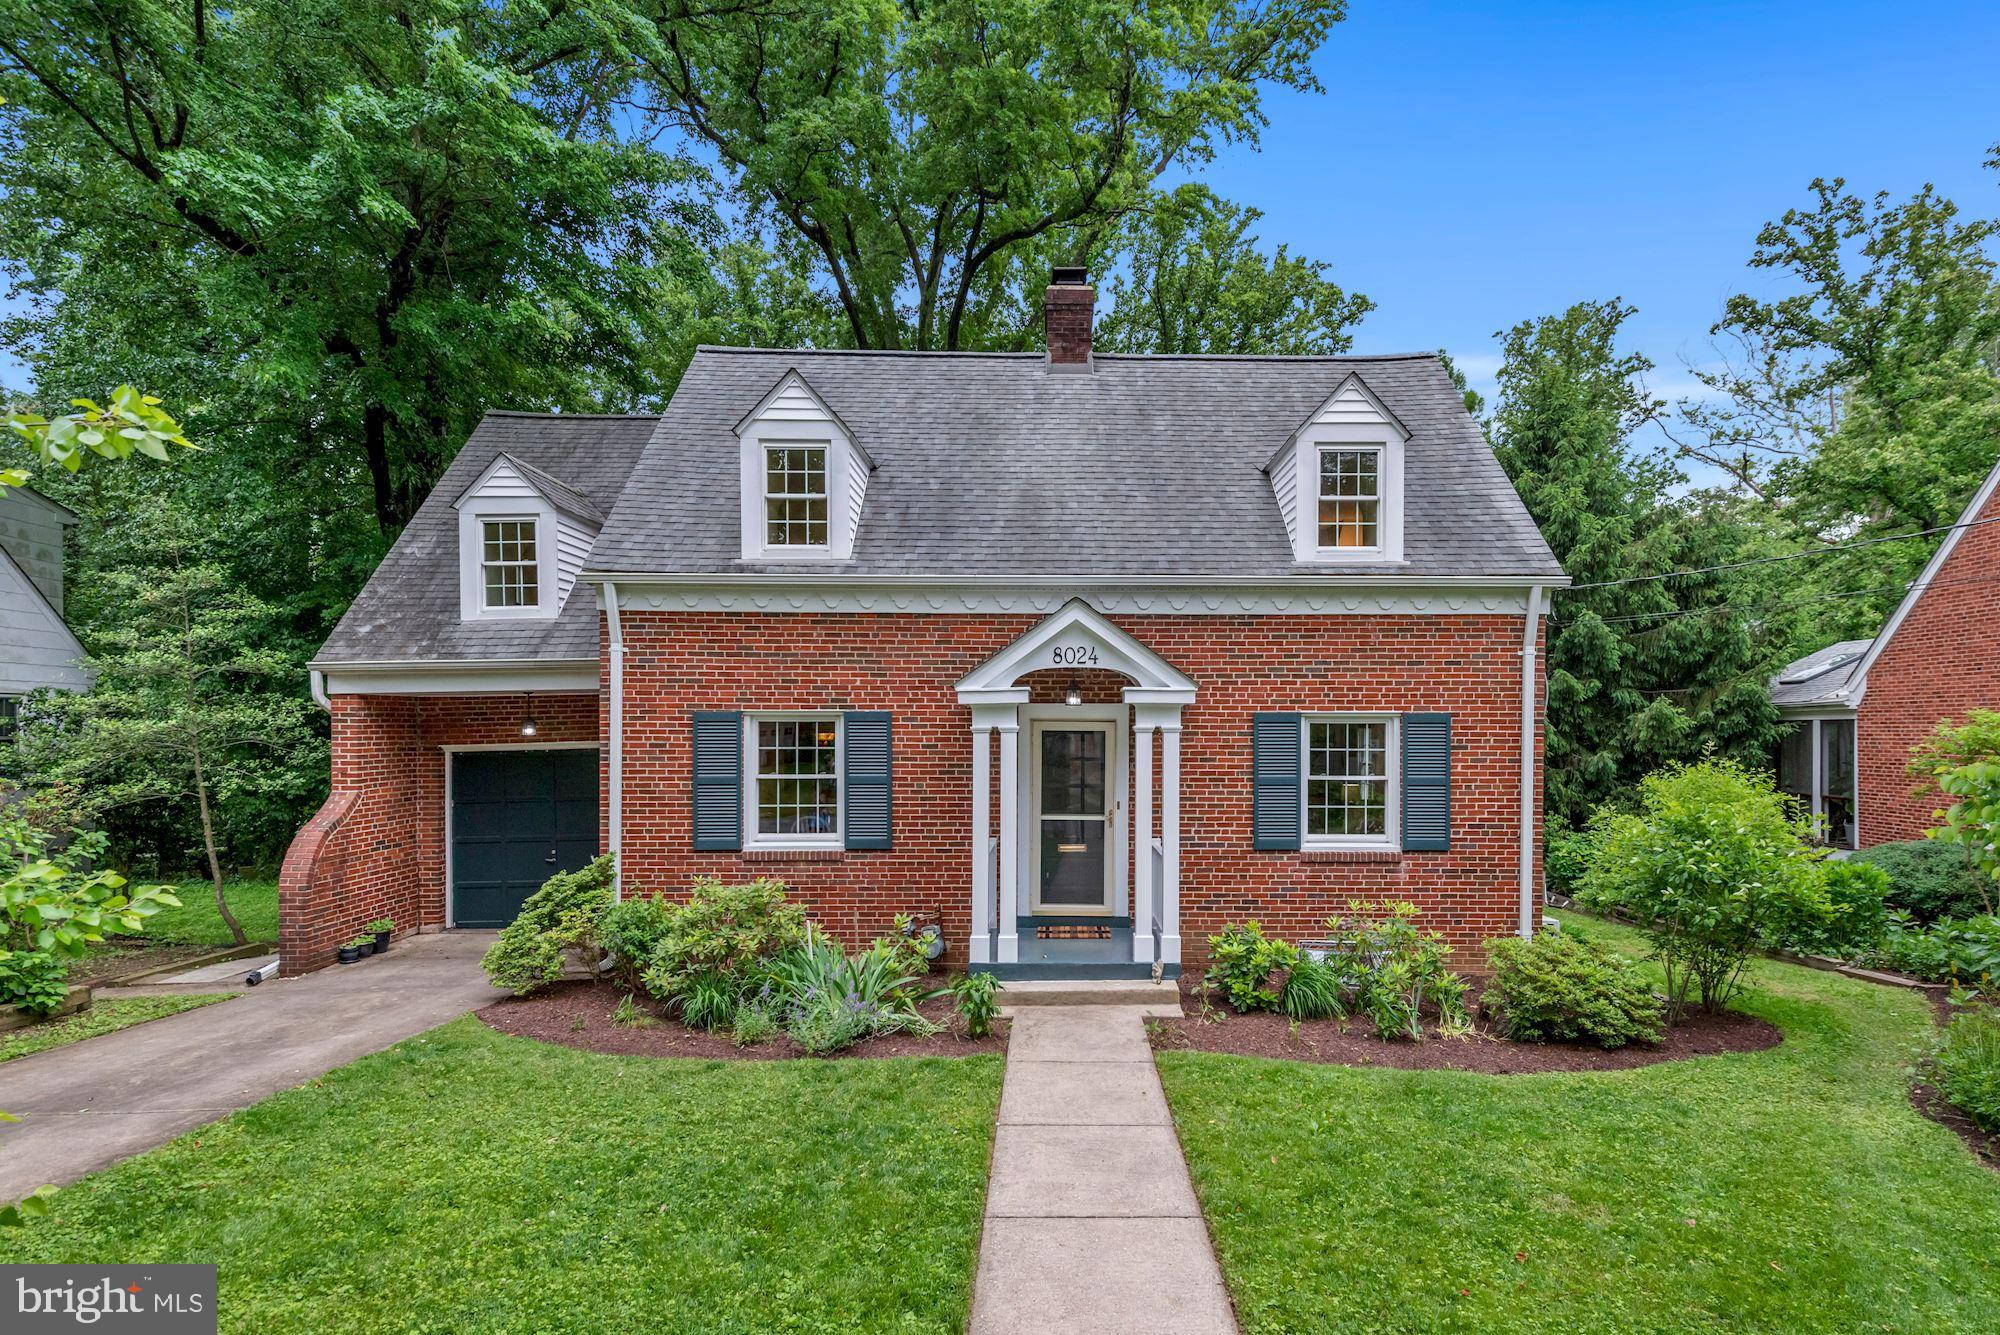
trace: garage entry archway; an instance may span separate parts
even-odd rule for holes
[[[466,928],[504,927],[517,916],[524,901],[552,874],[581,869],[597,854],[599,841],[599,753],[595,746],[522,750],[469,750],[448,752],[449,925]]]

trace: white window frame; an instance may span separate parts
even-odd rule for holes
[[[835,513],[836,448],[832,441],[814,438],[791,440],[760,436],[758,447],[761,516],[763,528],[763,547],[767,552],[824,555],[831,551],[834,543],[836,518]],[[773,543],[769,540],[771,503],[821,499],[826,507],[826,541],[822,543]],[[791,450],[819,451],[822,455],[822,493],[774,493],[769,490],[770,452]]]
[[[559,614],[556,583],[559,572],[556,550],[560,532],[554,507],[531,500],[516,499],[497,504],[489,502],[487,507],[468,506],[459,512],[459,539],[461,563],[461,619],[468,621],[501,620],[551,620]],[[485,600],[484,525],[490,522],[532,522],[535,526],[537,603],[529,606],[489,607]]]
[[[478,517],[478,534],[479,594],[481,611],[485,614],[515,614],[525,612],[539,613],[543,605],[546,591],[542,576],[545,563],[542,554],[544,548],[542,527],[539,516],[534,514],[514,515],[485,514]],[[525,525],[534,554],[533,560],[489,562],[484,555],[488,536],[484,530],[490,526],[504,524]],[[488,573],[495,568],[526,569],[532,567],[535,595],[533,601],[516,604],[497,604],[489,601]]]
[[[0,745],[18,740],[20,723],[19,709],[24,697],[20,695],[9,693],[0,693]]]
[[[844,720],[840,712],[819,710],[745,712],[742,768],[744,849],[836,849],[845,847]],[[835,784],[835,830],[809,834],[786,833],[766,834],[759,831],[759,725],[782,722],[817,723],[832,722],[835,736],[833,780]]]
[[[1858,716],[1853,714],[1832,714],[1785,719],[1787,723],[1809,730],[1810,741],[1807,807],[1816,835],[1825,847],[1840,855],[1855,851],[1860,847],[1861,820]],[[1851,849],[1832,841],[1826,817],[1827,776],[1826,749],[1823,725],[1843,722],[1850,725],[1850,771],[1853,787],[1849,800],[1855,832],[1855,848]]]
[[[1341,711],[1302,714],[1300,733],[1300,829],[1302,850],[1400,850],[1400,714],[1381,711]],[[1335,835],[1310,833],[1311,786],[1313,782],[1311,732],[1314,723],[1379,723],[1384,725],[1384,831],[1379,835]]]
[[[1387,449],[1386,444],[1348,443],[1321,440],[1313,445],[1313,485],[1309,519],[1312,526],[1313,544],[1321,558],[1332,560],[1345,556],[1364,558],[1378,558],[1384,553],[1387,515],[1386,491]],[[1321,507],[1327,500],[1372,500],[1376,506],[1375,517],[1376,542],[1365,546],[1320,545]],[[1322,490],[1325,455],[1330,454],[1374,455],[1375,489],[1372,497],[1327,497]]]

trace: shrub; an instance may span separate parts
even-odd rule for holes
[[[1601,945],[1561,931],[1543,931],[1531,939],[1508,937],[1486,942],[1488,961],[1494,971],[1481,999],[1486,1011],[1497,1018],[1499,1030],[1506,1038],[1532,1042],[1589,1041],[1609,1050],[1634,1041],[1659,1042],[1664,1008],[1632,964]]]
[[[1437,1016],[1442,1029],[1461,1032],[1467,1021],[1463,1001],[1467,983],[1446,966],[1450,948],[1439,933],[1417,928],[1415,905],[1403,901],[1374,905],[1356,902],[1350,904],[1348,914],[1327,920],[1331,946],[1325,961],[1351,995],[1351,1009],[1369,1015],[1379,1038],[1423,1038],[1422,1016],[1427,1005]]]
[[[1297,1020],[1336,1018],[1344,1014],[1341,980],[1336,970],[1324,962],[1302,955],[1292,965],[1281,996],[1280,1009],[1290,1018]]]
[[[1549,891],[1568,897],[1575,895],[1594,850],[1595,837],[1592,831],[1572,829],[1558,817],[1550,816],[1545,836],[1544,869]]]
[[[2000,1015],[1986,1005],[1974,1005],[1960,1009],[1946,1025],[1922,1069],[1925,1076],[1948,1102],[1962,1111],[1983,1131],[2000,1131]]]
[[[2000,916],[1986,915],[1960,920],[1943,920],[1926,929],[1915,924],[1906,913],[1891,912],[1882,945],[1871,955],[1871,960],[1918,979],[1935,982],[1949,981],[1970,989],[1991,993],[2000,989]]]
[[[1279,938],[1267,938],[1255,920],[1239,925],[1227,925],[1222,933],[1209,937],[1210,963],[1204,981],[1224,992],[1232,1006],[1240,1012],[1278,1009],[1284,980],[1274,976],[1294,965],[1300,957],[1295,947]]]
[[[1824,919],[1806,921],[1786,933],[1780,943],[1789,949],[1853,960],[1867,957],[1880,948],[1889,926],[1885,900],[1889,878],[1878,866],[1847,860],[1828,859],[1819,864],[1819,873],[1829,913]]]
[[[32,1016],[46,1017],[60,1007],[67,994],[67,963],[48,951],[0,951],[0,1006],[12,1006]]]
[[[786,902],[784,884],[763,878],[746,885],[727,885],[711,879],[697,880],[688,902],[667,907],[668,921],[642,974],[645,987],[662,1002],[671,1000],[698,978],[715,975],[728,980],[739,999],[759,991],[774,959],[805,944],[808,932],[802,909]]]
[[[2000,892],[2000,711],[1974,709],[1962,725],[1940,724],[1929,739],[1913,751],[1910,771],[1933,785],[1948,805],[1937,813],[1942,824],[1926,832],[1928,838],[1959,848],[1972,866],[1982,911],[1990,914],[2000,908],[1995,895]]]
[[[809,1053],[820,1054],[840,1050],[869,1035],[897,1032],[935,1033],[935,1028],[916,1011],[913,986],[921,975],[908,969],[905,953],[892,941],[875,941],[869,948],[849,958],[837,943],[808,925],[803,942],[771,962],[770,975],[785,1031]]]
[[[598,920],[611,903],[612,858],[603,855],[576,872],[556,874],[527,899],[519,916],[503,930],[481,960],[490,982],[518,996],[557,981],[571,961],[587,968],[595,964]]]
[[[778,1026],[768,1007],[760,1001],[750,1001],[737,1008],[732,1024],[732,1039],[738,1047],[748,1047],[767,1041],[777,1034]]]
[[[641,894],[615,902],[599,917],[598,938],[620,983],[630,992],[644,990],[643,975],[660,943],[670,931],[673,920],[671,908],[657,897]]]
[[[1962,847],[1941,841],[1922,839],[1880,845],[1854,853],[1847,860],[1879,867],[1888,877],[1889,885],[1885,900],[1888,908],[1904,910],[1926,925],[1940,919],[1976,916],[1986,909],[1971,866]]]
[[[1808,844],[1809,831],[1767,775],[1731,761],[1713,760],[1669,766],[1646,777],[1640,787],[1638,812],[1602,815],[1596,825],[1599,840],[1577,897],[1588,906],[1623,911],[1640,922],[1666,971],[1669,1023],[1683,1014],[1691,992],[1697,992],[1703,1009],[1719,1010],[1739,985],[1742,969],[1753,951],[1795,934],[1812,932],[1829,917],[1819,853]]]
[[[0,809],[0,949],[50,954],[62,960],[80,959],[109,935],[140,932],[145,919],[164,908],[181,906],[172,885],[130,886],[122,876],[110,870],[91,870],[105,855],[108,842],[103,832],[51,832],[35,825],[17,809]]]
[[[977,1039],[987,1036],[998,1009],[996,995],[1000,988],[999,980],[991,973],[967,973],[954,979],[949,986],[958,1013],[965,1022],[967,1037]]]

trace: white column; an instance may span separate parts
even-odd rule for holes
[[[1181,728],[1177,718],[1161,727],[1162,753],[1161,834],[1163,847],[1162,884],[1159,888],[1161,929],[1160,960],[1164,963],[1180,963],[1179,913],[1180,789]]]
[[[969,960],[976,964],[991,963],[992,944],[990,934],[994,887],[992,883],[990,852],[991,836],[991,728],[975,724],[972,735],[973,744],[971,773],[973,822],[971,843],[972,877]]]
[[[1134,963],[1154,963],[1153,913],[1153,862],[1151,845],[1153,825],[1152,787],[1153,781],[1154,725],[1142,718],[1134,721],[1135,755],[1133,766],[1134,857],[1132,933]]]
[[[1019,729],[1017,721],[1000,724],[1000,821],[998,921],[998,963],[1018,962],[1019,798]]]

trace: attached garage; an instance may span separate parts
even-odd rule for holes
[[[517,916],[524,901],[551,875],[584,867],[599,851],[599,753],[595,746],[520,750],[463,750],[449,753],[447,805],[449,830],[449,924],[461,928],[503,927]]]

